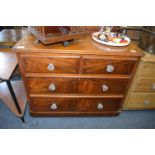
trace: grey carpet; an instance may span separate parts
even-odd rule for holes
[[[155,110],[149,111],[124,111],[117,117],[34,117],[30,116],[28,108],[30,108],[27,106],[25,114],[25,119],[26,123],[24,124],[22,123],[20,119],[13,114],[6,106],[1,100],[0,102],[0,128],[6,129],[10,128],[14,129],[18,128],[19,129],[41,129],[45,128],[54,129],[148,129],[155,128]]]

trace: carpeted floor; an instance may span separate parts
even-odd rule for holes
[[[13,114],[4,104],[1,100],[0,102],[0,128],[6,129],[9,128],[30,129],[28,128],[35,129],[42,128],[57,129],[138,129],[148,129],[155,128],[155,110],[153,111],[125,111],[121,113],[118,117],[31,117],[28,110],[29,107],[27,106],[25,114],[25,119],[26,123],[24,124],[22,123],[20,119]]]

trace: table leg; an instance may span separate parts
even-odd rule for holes
[[[24,124],[25,122],[25,121],[24,117],[20,117],[20,119],[21,119]]]
[[[21,114],[22,113],[19,105],[15,94],[12,87],[10,79],[9,81],[6,81],[8,87],[10,92],[13,99],[18,112]]]

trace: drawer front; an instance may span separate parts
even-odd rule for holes
[[[51,98],[43,98],[39,97],[41,98],[32,98],[32,102],[30,103],[30,107],[31,111],[38,112],[51,112],[55,113],[62,112],[98,112],[111,111],[115,111],[119,110],[121,102],[121,99],[118,98],[114,99],[107,99],[89,98]]]
[[[128,79],[115,79],[111,78],[113,79],[107,78],[109,79],[80,79],[79,84],[79,92],[81,93],[92,94],[90,93],[95,94],[124,94],[126,87],[128,83]]]
[[[32,102],[30,104],[30,110],[36,112],[55,112],[64,111],[62,112],[72,111],[73,109],[73,112],[75,108],[74,106],[76,102],[76,100],[72,98],[43,98],[39,97],[41,98],[32,98]]]
[[[91,57],[85,57],[84,60],[84,73],[89,74],[128,74],[132,73],[133,67],[134,69],[135,63],[136,61],[134,60],[120,59],[112,58],[114,59],[110,58],[93,57],[95,58]]]
[[[77,108],[79,111],[83,111],[96,112],[117,111],[120,109],[121,99],[109,99],[111,98],[105,99],[106,98],[102,99],[94,98],[93,99],[87,98],[82,98],[78,100]]]
[[[77,93],[78,91],[78,79],[74,78],[55,78],[51,77],[53,78],[29,78],[27,79],[28,83],[28,85],[30,93],[52,93],[50,94],[59,93]]]
[[[127,109],[155,109],[155,93],[131,93],[127,102],[125,106],[124,104],[124,108]]]
[[[31,73],[78,73],[79,71],[79,57],[70,58],[70,57],[65,58],[55,57],[48,57],[50,58],[42,57],[23,57],[24,67],[26,72]]]
[[[147,77],[155,77],[155,63],[151,62],[140,62],[140,66],[137,73],[138,76]]]
[[[136,91],[140,92],[138,91],[145,92],[155,92],[155,78],[146,78],[141,77],[137,78],[136,84],[134,88],[134,91],[138,92]]]

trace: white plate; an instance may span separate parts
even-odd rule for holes
[[[98,37],[99,32],[96,32],[92,34],[92,39],[97,42],[103,44],[113,46],[126,46],[130,44],[130,39],[126,36],[125,35],[125,40],[129,41],[126,43],[115,43],[111,41],[106,42],[99,39],[98,39],[97,35]]]

